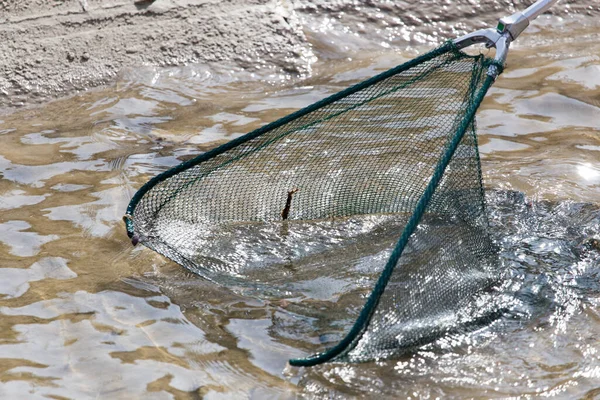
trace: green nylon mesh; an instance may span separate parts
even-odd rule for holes
[[[219,281],[291,290],[291,282],[314,282],[321,279],[325,290],[340,280],[353,287],[352,295],[342,296],[338,317],[351,323],[341,324],[327,314],[328,322],[314,324],[315,329],[336,330],[334,348],[307,360],[293,360],[294,365],[310,365],[330,360],[363,361],[400,354],[451,332],[461,331],[489,317],[494,312],[486,298],[486,291],[501,277],[495,247],[489,238],[473,115],[492,79],[485,76],[492,62],[482,56],[467,56],[449,44],[196,158],[150,181],[136,195],[129,206],[128,232],[137,240],[198,274]],[[434,191],[426,191],[437,171],[444,172]],[[399,243],[402,234],[407,235],[407,243]],[[370,301],[361,309],[371,289]],[[442,158],[452,155],[446,166]],[[452,140],[459,142],[453,153]]]

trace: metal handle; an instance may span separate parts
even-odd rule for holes
[[[510,43],[518,37],[532,21],[560,0],[539,0],[522,12],[518,12],[508,17],[500,18],[496,29],[488,28],[471,33],[454,40],[454,42],[460,49],[471,45],[475,43],[485,43],[487,47],[496,47],[496,53],[495,59],[503,64],[506,58]],[[491,76],[496,77],[498,73],[496,66],[491,66],[487,73]]]
[[[539,0],[533,4],[521,13],[530,21],[530,22],[549,9],[559,0]]]
[[[515,40],[530,23],[532,21],[555,4],[559,0],[539,0],[522,12],[518,12],[508,17],[501,18],[496,29],[501,33],[509,32],[511,40]]]

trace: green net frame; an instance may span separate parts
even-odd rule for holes
[[[488,72],[492,67],[501,70],[502,65],[482,55],[472,56],[458,50],[451,41],[439,48],[338,93],[181,164],[153,178],[136,193],[129,204],[125,219],[128,236],[193,271],[211,280],[225,273],[243,280],[246,275],[244,265],[233,266],[211,253],[211,238],[217,237],[220,229],[234,229],[241,224],[269,222],[292,224],[296,221],[319,221],[365,215],[399,216],[402,221],[388,259],[353,326],[334,347],[310,357],[290,360],[294,366],[310,366],[329,361],[362,361],[385,358],[409,351],[445,334],[463,330],[490,318],[497,310],[481,306],[482,296],[499,280],[501,273],[495,246],[489,235],[475,126],[475,113],[495,79]]]

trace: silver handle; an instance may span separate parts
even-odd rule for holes
[[[539,0],[522,12],[518,12],[508,17],[500,18],[497,30],[502,33],[508,32],[511,36],[511,40],[515,40],[530,23],[532,21],[555,4],[559,0]]]
[[[489,28],[470,33],[454,40],[454,42],[460,49],[471,45],[475,43],[484,43],[489,47],[496,47],[496,54],[495,59],[500,62],[504,63],[509,49],[510,43],[517,38],[528,25],[532,21],[560,0],[539,0],[522,12],[518,12],[508,17],[501,18],[496,29]],[[498,74],[498,70],[495,66],[491,66],[487,73],[495,78]]]
[[[521,13],[530,21],[530,22],[549,9],[559,0],[539,0],[533,4]]]

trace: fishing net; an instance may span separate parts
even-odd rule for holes
[[[377,277],[368,286],[370,294],[363,296],[352,324],[334,347],[308,358],[291,360],[292,365],[312,365],[327,361],[360,361],[384,358],[406,352],[449,333],[462,331],[489,319],[495,311],[485,296],[501,276],[496,250],[488,232],[475,127],[475,112],[493,81],[487,70],[502,67],[483,55],[473,56],[461,52],[450,42],[441,47],[201,155],[152,179],[134,195],[125,218],[129,236],[198,274],[215,281],[226,275],[235,281],[269,285],[269,280],[290,280],[310,269],[311,262],[301,262],[308,257],[338,257],[341,263],[349,249],[368,248],[366,237],[382,239],[383,258],[374,261]],[[339,272],[351,267],[342,263],[335,266]],[[319,268],[313,268],[311,277],[319,273]]]

